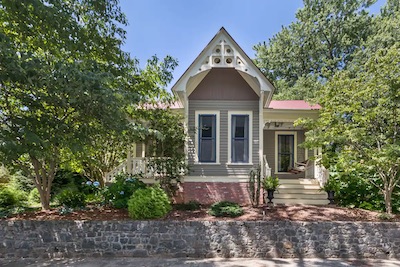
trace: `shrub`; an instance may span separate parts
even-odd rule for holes
[[[10,180],[8,182],[8,186],[19,190],[28,193],[35,187],[33,180],[34,179],[25,176],[20,172],[16,172],[10,176]]]
[[[87,178],[80,174],[76,172],[66,169],[59,169],[55,175],[52,186],[52,195],[55,196],[59,194],[62,191],[66,189],[74,189],[78,191],[86,193],[85,192],[86,188],[86,184]]]
[[[28,201],[31,203],[40,203],[40,195],[37,188],[33,188],[30,192],[28,196]]]
[[[223,201],[215,203],[210,207],[209,212],[209,214],[213,216],[220,217],[237,217],[243,215],[243,209],[237,203],[226,201]]]
[[[340,182],[340,187],[338,191],[335,196],[338,205],[342,206],[360,208],[370,210],[385,211],[385,204],[382,193],[380,192],[378,188],[369,183],[364,179],[360,178],[363,176],[370,175],[372,174],[356,173],[349,173],[339,172],[337,173],[333,173],[332,176],[337,176]],[[392,204],[393,208],[393,212],[400,212],[400,188],[396,187],[393,192]],[[379,177],[373,180],[375,183],[379,183]]]
[[[136,219],[151,219],[160,218],[164,216],[171,210],[171,206],[170,201],[167,195],[164,190],[163,191],[159,185],[155,185],[144,189],[138,189],[130,198],[128,202],[128,211],[131,218]]]
[[[0,190],[0,207],[5,208],[7,208],[13,206],[17,203],[17,200],[13,193],[10,189],[6,187],[2,187]]]
[[[110,204],[116,208],[128,208],[128,201],[132,194],[137,190],[146,188],[146,185],[138,179],[142,177],[137,175],[133,176],[122,174],[115,177],[116,181],[104,190],[104,194],[105,202]]]
[[[201,208],[201,204],[198,201],[192,200],[186,203],[181,203],[177,204],[174,206],[176,210],[186,210],[191,211],[198,210]]]
[[[4,186],[5,187],[0,187],[0,209],[7,209],[22,205],[22,202],[26,200],[26,195],[21,191],[10,187]]]
[[[100,187],[100,182],[96,181],[93,182],[89,180],[85,182],[83,189],[83,190],[80,191],[85,194],[86,203],[99,204],[103,204],[105,203],[105,199],[104,194],[105,188]]]
[[[85,194],[76,190],[72,189],[65,189],[59,193],[56,197],[57,201],[58,199],[59,204],[70,208],[84,207],[85,205]]]

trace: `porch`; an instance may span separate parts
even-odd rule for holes
[[[321,158],[320,156],[313,160],[309,160],[309,164],[305,167],[303,172],[295,174],[291,177],[280,178],[280,186],[275,194],[274,204],[287,204],[291,205],[300,204],[325,205],[329,202],[326,198],[325,192],[320,192],[320,186],[325,183],[328,176],[328,171],[320,164]],[[183,178],[182,185],[183,192],[181,192],[183,201],[196,200],[202,203],[212,203],[221,200],[228,200],[238,202],[242,204],[249,204],[249,200],[247,186],[247,179],[228,180],[224,182],[204,179],[202,182],[185,182],[185,178]],[[141,174],[143,182],[148,183],[154,183],[157,177],[163,174],[159,171],[155,171],[163,168],[154,165],[154,161],[150,164],[154,158],[144,157],[129,157],[112,171],[106,174],[106,182],[112,182],[114,178],[118,173]],[[272,169],[268,163],[266,155],[264,155],[262,165],[264,176],[269,176],[273,175]],[[181,175],[185,175],[183,169]]]
[[[282,177],[279,180],[280,185],[278,189],[275,193],[273,202],[276,204],[282,204],[293,205],[300,204],[321,205],[325,205],[329,203],[326,193],[320,190],[321,186],[326,182],[329,176],[329,172],[321,165],[322,155],[320,154],[313,159],[307,159],[305,164],[300,165],[300,167],[297,167],[298,172],[294,173],[292,178],[286,174]],[[263,168],[265,176],[274,176],[272,169],[268,163],[266,155],[263,156]]]

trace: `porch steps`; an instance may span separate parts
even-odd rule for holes
[[[273,202],[276,204],[287,204],[291,205],[298,204],[323,205],[328,204],[327,196],[325,192],[320,190],[320,187],[318,181],[314,179],[305,179],[301,178],[299,179],[280,179],[280,185],[276,192],[275,191]]]

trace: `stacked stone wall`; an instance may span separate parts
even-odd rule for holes
[[[273,258],[271,257],[298,258],[314,257],[333,258],[337,257],[362,258],[396,258],[400,256],[400,223],[307,222],[275,221],[253,221],[249,222],[237,221],[196,222],[152,221],[0,221],[0,258],[40,258],[120,256],[131,257],[191,257],[195,258],[220,257]]]

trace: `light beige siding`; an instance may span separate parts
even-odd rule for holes
[[[275,130],[264,130],[264,137],[263,142],[264,144],[263,153],[266,157],[269,165],[272,169],[272,175],[276,175],[275,172]],[[297,130],[297,157],[294,162],[300,162],[305,161],[305,149],[299,147],[299,144],[303,143],[305,140],[304,130]],[[280,178],[291,178],[304,177],[304,172],[299,174],[276,174]],[[308,157],[312,157],[312,154],[309,150]],[[280,130],[279,132],[284,132],[284,130]],[[290,132],[294,132],[291,129]]]
[[[189,143],[189,157],[190,171],[189,176],[239,176],[248,175],[249,171],[253,166],[251,165],[237,165],[231,164],[227,165],[228,159],[228,140],[229,136],[228,129],[228,111],[252,111],[252,137],[253,141],[251,145],[252,147],[252,163],[255,165],[259,163],[258,147],[259,141],[259,122],[258,101],[219,101],[189,100],[189,134],[190,138]],[[220,164],[195,164],[196,151],[195,147],[195,132],[197,129],[197,125],[195,125],[195,111],[219,111],[220,135],[219,149],[220,159]]]

